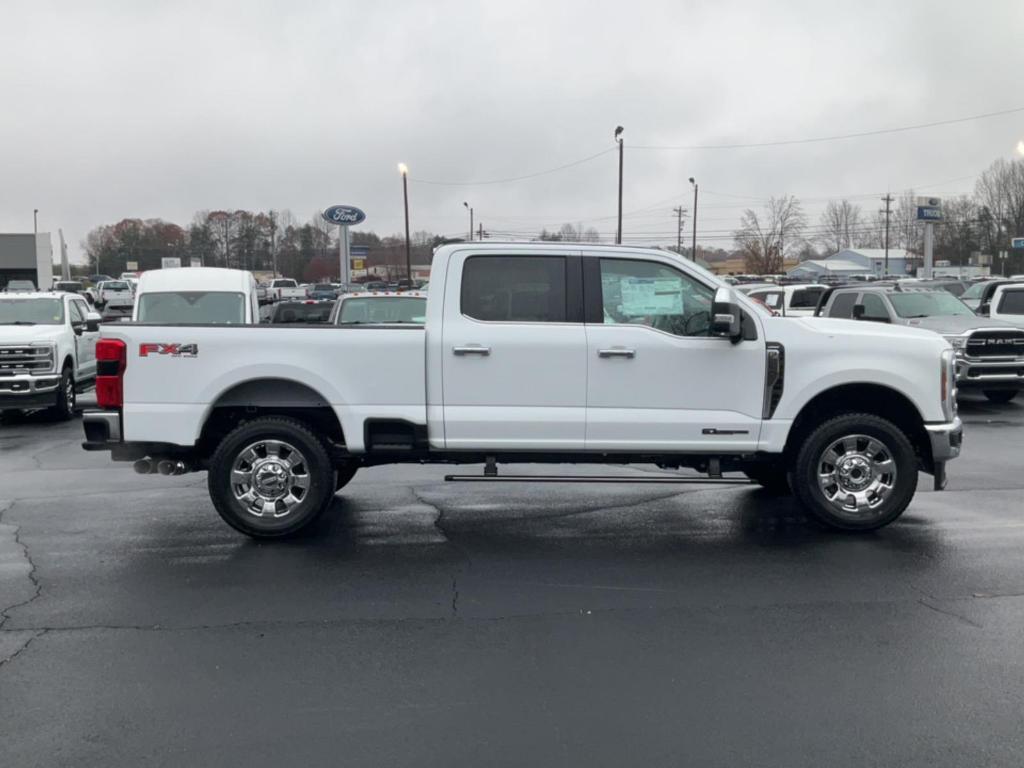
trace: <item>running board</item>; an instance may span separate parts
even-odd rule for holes
[[[448,482],[522,482],[545,483],[607,483],[640,484],[702,484],[725,485],[749,485],[755,482],[745,478],[734,479],[719,477],[668,477],[609,476],[551,475],[446,475],[444,479]]]

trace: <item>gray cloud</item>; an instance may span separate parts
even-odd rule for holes
[[[503,178],[556,166],[611,147],[614,125],[626,126],[626,194],[626,237],[672,236],[671,205],[691,205],[688,175],[702,181],[701,221],[707,244],[723,244],[741,208],[773,193],[803,196],[812,222],[829,196],[865,194],[927,184],[934,195],[969,191],[973,176],[1024,138],[1024,114],[916,132],[821,144],[739,150],[639,151],[632,145],[743,142],[835,134],[956,117],[1024,105],[1018,81],[1024,62],[1018,34],[1024,27],[1024,6],[1018,2],[955,3],[561,2],[469,3],[221,2],[35,2],[5,3],[0,32],[0,231],[26,231],[37,206],[43,230],[63,227],[75,253],[89,228],[128,216],[164,218],[186,224],[195,210],[207,208],[289,208],[302,218],[333,202],[357,203],[369,213],[366,226],[384,234],[401,230],[401,189],[395,163],[406,161],[413,179],[453,180]],[[513,184],[454,187],[410,183],[413,228],[457,235],[467,226],[462,200],[469,200],[487,229],[525,233],[577,220],[607,233],[614,231],[616,161],[613,153],[565,171]]]

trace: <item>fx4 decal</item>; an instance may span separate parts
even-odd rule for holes
[[[159,343],[141,343],[139,347],[139,357],[147,357],[153,355],[169,355],[175,357],[196,357],[198,354],[198,344],[183,344],[173,343],[169,344]]]

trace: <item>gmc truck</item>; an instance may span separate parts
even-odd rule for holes
[[[675,253],[634,247],[560,244],[468,243],[442,246],[435,251],[424,323],[368,323],[313,326],[224,326],[127,323],[105,325],[98,347],[97,410],[84,414],[85,449],[110,451],[113,460],[134,461],[136,472],[173,474],[205,469],[211,501],[225,522],[249,536],[271,538],[292,534],[311,523],[361,467],[395,463],[484,463],[484,475],[452,475],[447,479],[560,481],[582,477],[498,475],[500,463],[654,463],[668,469],[691,468],[708,477],[661,476],[684,482],[726,482],[734,472],[775,492],[792,493],[809,513],[832,528],[871,530],[894,521],[912,501],[920,472],[932,473],[936,490],[944,487],[946,463],[960,453],[963,429],[957,414],[953,352],[948,342],[929,331],[846,320],[778,317]]]

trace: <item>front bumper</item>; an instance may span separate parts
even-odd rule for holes
[[[924,424],[930,440],[932,452],[932,458],[935,463],[944,462],[956,458],[960,455],[963,439],[963,428],[961,419],[957,416],[952,422],[939,424]]]
[[[1004,360],[988,361],[959,357],[955,360],[957,389],[962,390],[993,389],[1011,389],[1020,390],[1024,389],[1024,361],[1018,360]]]
[[[47,407],[55,404],[55,396],[60,384],[60,374],[31,375],[20,374],[18,375],[0,377],[0,409],[14,409]]]

